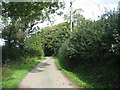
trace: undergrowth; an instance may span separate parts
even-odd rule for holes
[[[86,63],[83,63],[76,67],[76,68],[69,70],[71,69],[65,69],[63,65],[64,64],[61,64],[59,59],[57,57],[56,60],[56,64],[59,69],[63,72],[66,74],[64,75],[66,75],[78,85],[83,88],[107,88],[111,90],[113,88],[120,88],[120,84],[119,86],[120,80],[117,79],[120,77],[119,74],[119,70],[118,68],[114,68],[103,65],[93,65],[89,63],[90,64]]]

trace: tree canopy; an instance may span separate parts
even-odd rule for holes
[[[57,2],[11,2],[5,3],[7,2],[2,2],[2,19],[4,22],[8,22],[3,31],[3,37],[6,41],[6,43],[7,43],[9,47],[18,45],[19,46],[22,48],[23,47],[25,38],[28,38],[26,37],[30,35],[29,34],[33,33],[35,31],[31,28],[35,25],[40,22],[42,23],[43,22],[46,20],[50,20],[50,15],[56,12],[59,8],[63,8],[63,3]],[[13,45],[14,44],[16,45]]]

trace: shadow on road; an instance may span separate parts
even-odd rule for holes
[[[35,73],[44,71],[45,67],[51,65],[45,62],[42,62],[38,64],[31,72],[31,73]]]

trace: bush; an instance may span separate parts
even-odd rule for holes
[[[76,80],[80,80],[86,83],[86,85],[82,85],[82,84],[83,83],[79,82],[80,87],[81,85],[90,88],[110,88],[108,89],[114,88],[118,88],[120,87],[119,82],[120,84],[120,79],[119,81],[120,75],[119,76],[120,70],[119,71],[120,66],[120,33],[118,25],[118,21],[119,21],[117,13],[113,13],[109,12],[105,14],[104,14],[100,20],[92,22],[90,21],[88,21],[81,26],[76,26],[70,36],[62,45],[59,50],[58,55],[60,64],[63,68],[69,72],[70,72],[74,73]]]
[[[11,62],[15,61],[23,55],[19,50],[18,48],[9,48],[5,46],[3,46],[2,49],[2,63],[6,63],[10,61],[11,59]]]
[[[65,68],[72,68],[73,67],[74,69],[74,65],[75,65],[79,62],[77,61],[79,60],[75,59],[77,55],[77,53],[75,49],[66,42],[65,43],[64,42],[59,50],[58,55],[58,56],[60,59],[61,64],[65,64],[62,66],[65,66]]]
[[[4,46],[2,48],[2,63],[8,63],[9,61],[12,62],[17,62],[15,61],[19,62],[20,59],[20,61],[25,60],[25,58],[29,56],[30,57],[40,57],[44,56],[44,53],[42,45],[38,36],[36,35],[31,35],[31,37],[26,39],[24,48],[22,49],[21,49],[18,47],[14,47],[8,48],[10,47]]]
[[[59,54],[58,54],[60,58],[65,66],[73,67],[79,65],[79,63],[84,62],[96,63],[96,64],[101,62],[102,63],[106,63],[106,60],[109,64],[111,61],[111,64],[115,62],[119,62],[118,59],[120,60],[120,54],[118,54],[120,49],[120,41],[119,43],[118,38],[120,35],[117,31],[119,30],[117,26],[117,18],[116,20],[117,14],[109,13],[104,15],[103,15],[101,19],[95,22],[87,21],[88,22],[83,24],[85,25],[81,28],[82,27],[76,27],[71,34],[67,41],[67,42],[64,43],[59,50]],[[107,20],[106,18],[107,16]],[[116,33],[115,31],[116,29]]]
[[[40,57],[44,56],[44,53],[41,41],[40,37],[37,35],[31,35],[31,37],[30,37],[26,40],[25,45],[27,47],[24,47],[24,51],[25,55],[27,55],[33,57]]]
[[[57,25],[50,27],[48,27],[44,28],[40,33],[39,31],[39,35],[42,40],[43,45],[44,49],[45,55],[54,55],[52,54],[56,55],[58,53],[58,49],[62,46],[61,45],[66,39],[67,38],[69,37],[69,23],[65,22],[63,23],[61,23]]]

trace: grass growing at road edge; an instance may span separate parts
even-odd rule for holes
[[[57,68],[61,70],[65,75],[71,79],[71,80],[82,88],[83,87],[91,87],[89,85],[78,78],[74,73],[64,69],[57,58],[55,58],[56,61],[55,62],[57,66]]]
[[[29,62],[25,62],[17,63],[18,62],[15,63],[7,64],[3,66],[2,71],[3,71],[2,76],[2,88],[17,88],[17,87],[20,82],[31,69],[33,68],[39,63],[46,58],[44,57],[39,58],[41,59],[35,60],[35,58],[30,58],[32,59],[27,61]]]
[[[111,88],[119,88],[120,86],[119,84],[120,80],[117,78],[119,78],[119,74],[117,73],[119,73],[118,69],[114,68],[111,68],[106,66],[100,65],[102,66],[97,65],[99,66],[94,66],[89,63],[90,64],[86,63],[82,64],[78,67],[74,69],[70,70],[68,70],[64,69],[62,64],[61,64],[59,59],[56,58],[56,64],[59,69],[66,75],[74,82],[78,85],[83,88],[91,88],[89,89],[94,88],[92,89],[101,88],[107,88],[111,90],[113,89]]]

